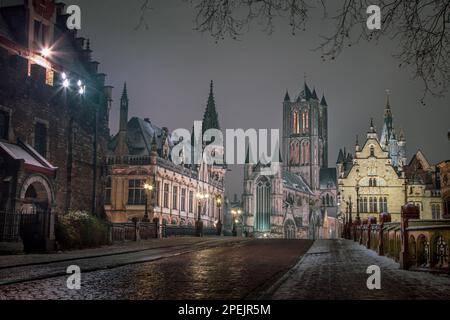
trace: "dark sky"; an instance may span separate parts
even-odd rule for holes
[[[128,83],[130,102],[130,116],[148,117],[160,127],[191,129],[194,120],[201,120],[206,104],[210,79],[215,81],[215,95],[222,128],[282,128],[282,101],[287,88],[293,97],[299,93],[306,72],[309,85],[317,88],[319,94],[325,93],[329,105],[330,165],[334,165],[339,149],[345,146],[353,150],[356,134],[365,135],[371,116],[380,132],[386,100],[386,89],[390,89],[395,126],[405,128],[409,157],[420,148],[433,164],[450,158],[450,143],[447,139],[447,133],[450,128],[450,97],[429,100],[425,108],[418,101],[422,93],[421,82],[411,80],[411,71],[398,68],[398,63],[392,56],[399,45],[395,42],[386,40],[378,44],[363,44],[348,49],[335,61],[323,63],[318,52],[313,50],[320,42],[320,35],[326,34],[330,27],[319,18],[312,18],[305,32],[292,36],[286,21],[277,22],[275,33],[270,35],[263,32],[261,26],[253,24],[250,32],[241,37],[240,41],[226,40],[217,44],[210,36],[193,30],[194,10],[190,4],[181,0],[152,0],[153,10],[148,17],[150,29],[133,30],[138,23],[141,0],[74,0],[70,4],[79,4],[82,10],[82,29],[80,34],[91,39],[94,59],[101,61],[100,70],[108,75],[107,82],[115,87],[111,124],[112,133],[117,131],[119,100],[124,80]],[[241,193],[243,168],[233,166],[233,171],[227,176],[228,194]]]

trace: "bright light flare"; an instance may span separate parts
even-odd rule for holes
[[[46,47],[47,48],[43,48],[41,51],[41,55],[45,58],[49,57],[52,53],[52,50],[51,49]]]

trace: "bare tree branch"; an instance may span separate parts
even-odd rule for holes
[[[332,60],[339,56],[345,48],[362,42],[376,42],[383,38],[395,39],[400,43],[398,51],[392,54],[398,59],[400,68],[407,68],[411,70],[415,78],[423,81],[424,87],[424,94],[422,102],[427,94],[441,96],[449,91],[450,81],[450,0],[379,0],[377,4],[382,8],[382,31],[371,31],[367,28],[366,23],[368,16],[366,11],[371,2],[367,0],[341,0],[335,15],[329,15],[330,9],[336,7],[336,0],[183,0],[192,3],[196,13],[195,20],[196,30],[209,33],[218,41],[227,38],[238,39],[240,35],[249,30],[251,24],[255,21],[262,25],[265,32],[272,33],[275,27],[274,22],[275,18],[283,18],[288,21],[293,35],[299,30],[305,30],[311,10],[321,10],[325,19],[332,21],[335,25],[335,31],[327,36],[323,36],[321,45],[316,49],[321,51],[323,60]],[[145,18],[149,0],[145,0],[139,25],[144,25],[148,28]]]

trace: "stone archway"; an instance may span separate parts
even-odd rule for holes
[[[55,237],[54,228],[55,219],[51,209],[54,202],[54,197],[53,188],[51,182],[41,175],[32,175],[26,179],[21,188],[17,205],[17,211],[21,214],[20,225],[20,233],[24,246],[25,251],[30,252],[36,252],[53,250]]]
[[[19,197],[20,201],[17,208],[19,212],[31,214],[39,210],[42,211],[46,211],[50,209],[54,201],[53,189],[51,183],[44,177],[40,175],[33,175],[26,179],[21,188]]]

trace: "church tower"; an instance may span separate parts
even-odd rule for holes
[[[286,93],[283,104],[283,152],[282,157],[284,161],[283,165],[286,170],[300,175],[306,180],[313,190],[318,190],[320,182],[320,168],[328,168],[328,105],[324,96],[319,100],[315,88],[312,92],[307,83],[305,82],[304,87],[296,98],[292,101],[288,93]]]

